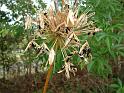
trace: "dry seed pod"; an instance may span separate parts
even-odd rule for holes
[[[78,18],[78,8],[77,6],[74,10],[74,17],[77,18]]]
[[[30,41],[27,46],[25,50],[23,51],[26,52],[30,47],[31,49],[32,45],[33,41]]]
[[[98,32],[102,30],[102,29],[97,28],[96,27],[94,32]]]
[[[93,12],[89,14],[86,16],[89,18],[95,15],[95,12]]]
[[[62,1],[62,5],[65,5],[65,1],[63,0]]]
[[[74,33],[74,38],[76,42],[80,42],[80,41],[76,35]]]
[[[60,24],[56,27],[55,32],[58,31],[59,31],[60,27],[62,27],[65,23],[64,22]]]
[[[57,73],[63,73],[61,72],[65,71],[65,75],[67,79],[70,79],[70,72],[72,72],[75,77],[75,73],[77,70],[78,69],[73,66],[75,65],[70,62],[65,62],[64,66],[63,66],[62,70],[61,70]]]
[[[82,45],[81,50],[80,48],[79,54],[80,58],[84,60],[85,64],[88,64],[89,63],[88,59],[92,59],[91,50],[87,41],[86,42],[86,43]]]
[[[64,45],[65,48],[71,41],[74,35],[73,31],[67,39],[65,43],[65,47]]]
[[[47,22],[48,21],[49,28],[52,30],[49,30],[55,32],[56,26],[56,20],[54,16],[54,11],[52,6],[50,6],[48,14],[49,14],[48,18]]]
[[[34,31],[34,35],[36,39],[38,37],[42,38],[43,31],[41,30],[38,30]]]
[[[50,51],[46,44],[43,42],[43,44],[42,44],[44,48],[48,51]]]
[[[49,51],[49,49],[45,43],[43,43],[40,48],[39,48],[37,53],[38,53],[37,57],[40,55]]]
[[[67,27],[73,27],[74,25],[74,14],[72,10],[69,10],[69,12],[67,18]]]
[[[64,58],[65,63],[66,62],[69,62],[69,60],[73,55],[78,54],[78,51],[75,51],[71,52],[71,53],[67,55],[68,56]]]
[[[68,34],[70,32],[70,28],[69,27],[65,27],[65,32]]]
[[[68,62],[71,57],[72,56],[68,56],[63,60],[66,62]]]
[[[36,49],[40,47],[35,41],[34,43],[34,38],[33,40],[29,42],[25,50],[25,52],[30,48],[32,47]]]
[[[32,19],[28,14],[25,18],[25,29],[29,29],[31,27],[32,21]]]
[[[41,11],[37,16],[37,23],[39,27],[39,29],[44,29],[44,22],[43,13]]]
[[[55,56],[55,52],[52,47],[49,53],[49,56],[48,61],[50,65],[52,65],[54,61]]]
[[[35,49],[36,49],[40,48],[40,44],[39,46],[36,42],[33,41],[32,43]]]
[[[83,52],[86,52],[83,50],[87,47],[89,47],[89,45],[87,41],[82,45],[81,49],[80,47],[79,55],[82,56]]]
[[[86,34],[90,35],[95,35],[96,32],[100,32],[102,30],[100,29],[95,27],[95,28],[91,30],[91,31]]]
[[[62,0],[62,7],[65,9],[63,10],[68,9],[69,9],[69,0]]]
[[[80,25],[81,23],[82,25],[82,22],[85,22],[86,24],[87,20],[87,15],[86,14],[82,14],[77,20],[75,26],[75,27],[79,27]],[[83,23],[83,24],[84,24],[85,23]]]
[[[65,62],[65,75],[67,79],[71,79],[70,78],[69,70],[72,68],[70,68],[70,64]]]
[[[38,53],[37,57],[42,54],[45,53],[45,48],[42,44],[38,49],[37,47],[37,55]]]

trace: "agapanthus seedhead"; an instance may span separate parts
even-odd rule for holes
[[[77,56],[81,59],[79,60],[83,60],[87,63],[85,64],[89,63],[88,59],[92,59],[91,50],[87,39],[85,43],[82,43],[82,40],[78,37],[85,34],[91,36],[96,34],[94,33],[101,31],[101,29],[95,27],[94,22],[89,20],[91,19],[91,17],[96,13],[82,13],[80,16],[78,13],[78,5],[76,0],[73,5],[74,5],[73,8],[70,8],[70,6],[68,2],[65,2],[65,0],[62,0],[62,8],[63,9],[59,10],[58,5],[56,1],[54,3],[55,7],[51,6],[50,7],[45,13],[42,11],[37,13],[37,15],[35,19],[33,19],[29,16],[26,17],[25,22],[25,29],[29,29],[31,26],[31,24],[37,25],[35,26],[38,27],[34,34],[34,38],[39,38],[39,36],[44,43],[41,46],[37,44],[35,40],[31,40],[25,50],[26,52],[32,45],[33,44],[39,52],[38,53],[37,57],[43,54],[42,52],[47,50],[49,56],[48,59],[49,64],[52,65],[55,60],[57,54],[56,52],[60,49],[63,55],[64,65],[65,74],[67,78],[70,78],[69,72],[71,72],[75,74],[76,69],[71,68],[74,64],[73,65],[73,60],[70,61],[71,58],[73,58],[73,55],[79,55]],[[50,46],[50,50],[48,45],[50,45],[53,44],[51,49],[51,47]],[[69,50],[70,51],[68,54],[70,55],[67,55],[67,51]],[[62,72],[61,70],[60,72]]]

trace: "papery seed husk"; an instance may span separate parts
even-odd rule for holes
[[[50,51],[48,60],[50,65],[52,65],[54,61],[55,54],[55,50],[54,52],[53,47]]]
[[[67,39],[65,43],[65,47],[69,44],[72,39],[74,35],[74,33],[71,33],[69,37]]]
[[[35,42],[33,40],[29,42],[25,50],[23,51],[25,52],[30,48],[32,47],[32,43]]]
[[[29,29],[31,27],[32,21],[32,19],[28,14],[25,18],[25,29]]]
[[[80,49],[79,54],[81,53],[83,49],[87,46],[89,46],[88,42],[86,41],[82,46]]]
[[[74,14],[72,10],[69,10],[69,12],[67,18],[67,27],[73,27],[74,25]]]

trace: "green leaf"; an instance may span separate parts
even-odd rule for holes
[[[109,50],[110,53],[111,51],[111,49],[110,40],[107,36],[106,41],[106,43]]]
[[[120,87],[124,86],[122,84],[122,82],[118,77],[117,81],[118,79],[118,83]]]
[[[124,52],[120,51],[119,50],[119,54],[124,57]]]
[[[117,84],[111,84],[110,87],[114,88],[118,88],[121,87]]]
[[[87,66],[88,72],[90,72],[91,71],[95,61],[90,62]]]
[[[81,62],[80,65],[80,69],[82,70],[84,68],[85,64],[85,62]]]
[[[123,88],[119,88],[116,93],[124,93],[124,86]]]

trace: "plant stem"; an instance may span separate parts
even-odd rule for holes
[[[46,80],[44,86],[43,93],[46,93],[47,90],[50,77],[53,67],[53,64],[51,64],[47,74]]]

